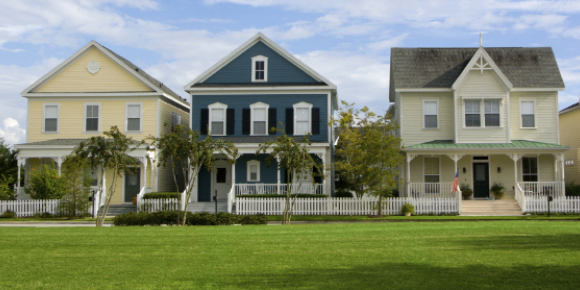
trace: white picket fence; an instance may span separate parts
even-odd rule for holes
[[[168,198],[166,199],[142,199],[138,206],[138,212],[148,212],[150,213],[160,211],[167,211],[180,210],[179,205],[179,198]]]
[[[377,214],[379,199],[373,197],[358,199],[334,197],[328,198],[297,198],[293,210],[293,215],[372,215]],[[397,215],[401,214],[401,208],[406,203],[412,204],[415,208],[415,214],[459,214],[461,209],[460,200],[456,197],[443,197],[445,198],[433,197],[415,198],[409,197],[395,197],[391,198],[383,198],[382,206],[384,215]],[[236,212],[239,215],[245,215],[261,213],[268,215],[281,215],[285,207],[285,198],[235,198]]]
[[[580,213],[580,196],[562,196],[560,197],[553,197],[553,200],[549,203],[550,208],[550,212],[555,213]],[[548,197],[543,195],[525,195],[524,193],[523,198],[526,202],[520,203],[520,207],[522,208],[522,212],[527,213],[548,213]]]
[[[60,200],[56,199],[51,200],[18,200],[0,201],[0,214],[1,214],[9,210],[15,213],[17,217],[21,217],[32,216],[38,213],[44,213],[46,212],[54,215],[59,213]]]

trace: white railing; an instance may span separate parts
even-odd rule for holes
[[[285,194],[287,190],[287,184],[281,184],[278,188],[278,184],[267,184],[258,183],[254,184],[235,184],[235,195],[242,195],[265,194]],[[303,183],[302,185],[294,184],[292,186],[292,194],[296,193],[313,194],[323,194],[323,184],[319,184]]]
[[[60,200],[56,199],[49,200],[10,200],[8,201],[4,200],[0,201],[0,214],[1,214],[9,210],[15,213],[16,217],[20,217],[31,216],[38,213],[49,213],[55,215],[60,213]]]
[[[314,198],[297,198],[293,210],[293,215],[368,215],[377,214],[378,198],[374,197],[367,197],[359,199],[330,197],[328,198]],[[401,208],[406,203],[412,204],[415,208],[415,214],[458,214],[460,211],[460,203],[456,194],[455,197],[423,197],[419,198],[403,197],[383,198],[382,206],[383,214],[390,215],[397,215],[401,214]],[[262,213],[268,215],[281,215],[285,207],[285,198],[248,198],[238,197],[235,201],[237,215],[244,215]]]
[[[235,187],[232,187],[228,193],[227,196],[227,213],[232,213],[233,203],[234,205],[235,199]]]
[[[524,193],[519,183],[515,185],[515,198],[520,207],[522,211],[522,212],[526,212],[526,201]]]
[[[143,187],[139,193],[137,195],[137,212],[139,212],[143,202],[144,198],[143,198],[146,193],[146,187]]]
[[[166,199],[143,199],[140,204],[138,208],[138,212],[148,212],[150,213],[160,211],[172,211],[181,209],[179,208],[180,200],[177,198],[168,198]]]
[[[546,196],[549,195],[553,197],[565,196],[565,193],[563,191],[563,182],[518,182],[521,188],[523,193],[527,195],[542,195]]]
[[[453,197],[456,195],[451,191],[452,183],[410,183],[410,196],[413,197]]]
[[[580,196],[564,196],[562,197],[554,197],[552,202],[549,203],[550,208],[550,212],[555,213],[580,213]],[[525,210],[522,207],[522,211],[526,213],[548,213],[548,196],[541,196],[535,195],[533,196],[525,196],[526,203]]]

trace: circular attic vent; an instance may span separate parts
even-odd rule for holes
[[[93,74],[97,73],[99,71],[100,67],[99,63],[95,61],[93,61],[88,64],[87,68],[90,73]]]

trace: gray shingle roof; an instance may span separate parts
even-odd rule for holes
[[[574,104],[573,104],[561,110],[560,109],[560,113],[562,113],[569,110],[580,106],[580,103],[576,103]]]
[[[197,83],[191,86],[194,87],[260,87],[281,86],[325,86],[328,84],[319,82],[320,83]]]
[[[462,72],[475,53],[479,48],[391,48],[391,95],[395,89],[404,88],[450,88]],[[553,51],[550,47],[525,48],[521,47],[491,47],[484,48],[502,72],[510,81],[515,88],[565,88]]]

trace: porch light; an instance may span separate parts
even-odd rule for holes
[[[501,169],[499,166],[497,169],[498,174],[499,173],[501,173]]]
[[[463,168],[463,172],[465,175],[466,171],[466,168],[464,166]]]

